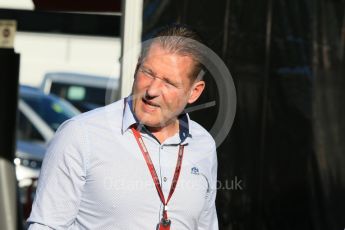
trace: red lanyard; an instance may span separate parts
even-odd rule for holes
[[[144,157],[150,172],[160,199],[164,206],[162,219],[160,223],[159,224],[159,230],[169,230],[170,228],[171,222],[169,218],[168,220],[167,209],[167,205],[175,190],[179,177],[181,169],[182,162],[184,150],[184,146],[183,145],[179,145],[178,159],[177,162],[174,175],[170,189],[169,195],[167,200],[166,201],[158,178],[158,177],[151,159],[142,138],[140,132],[138,131],[133,127],[131,128]]]

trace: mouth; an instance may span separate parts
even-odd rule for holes
[[[142,102],[149,108],[151,109],[155,109],[160,107],[158,104],[154,103],[151,101],[149,101],[144,98],[142,98]]]

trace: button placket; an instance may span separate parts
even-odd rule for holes
[[[165,187],[163,181],[164,183],[163,177],[164,179],[164,171],[162,165],[163,157],[162,153],[163,147],[163,145],[160,145],[159,148],[159,161],[160,175],[161,185],[163,192]]]
[[[163,192],[165,196],[169,196],[168,195],[170,188],[171,183],[170,185],[168,178],[169,178],[167,173],[167,158],[168,160],[167,152],[165,152],[165,150],[167,147],[166,145],[162,144],[160,147],[160,167],[161,171],[162,187]]]
[[[163,172],[162,175],[163,184],[164,184],[166,188],[167,188],[166,184],[168,179],[167,178],[166,171],[166,167],[163,166],[167,163],[165,161],[166,157],[164,153],[160,156],[162,156],[161,160],[163,157],[162,172]],[[164,146],[163,144],[161,147],[162,152],[163,152]]]

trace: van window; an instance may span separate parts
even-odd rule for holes
[[[72,86],[68,88],[67,98],[70,100],[74,100],[78,101],[83,100],[85,99],[86,93],[85,87],[77,86]]]
[[[52,82],[50,93],[54,94],[69,101],[82,112],[90,110],[99,107],[106,105],[106,88],[101,88],[89,86],[85,86],[76,84],[71,84]]]

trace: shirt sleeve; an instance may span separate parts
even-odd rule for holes
[[[211,163],[212,165],[211,170],[210,189],[209,193],[204,209],[199,217],[198,230],[219,230],[218,223],[218,221],[216,209],[215,202],[217,190],[217,159],[216,150],[214,147],[214,150],[212,154],[212,159]]]
[[[86,176],[85,157],[85,139],[82,134],[82,129],[78,121],[69,120],[60,127],[50,144],[45,155],[40,173],[38,184],[31,214],[28,220],[30,230],[49,229],[69,229],[74,223],[78,212],[81,195]]]

